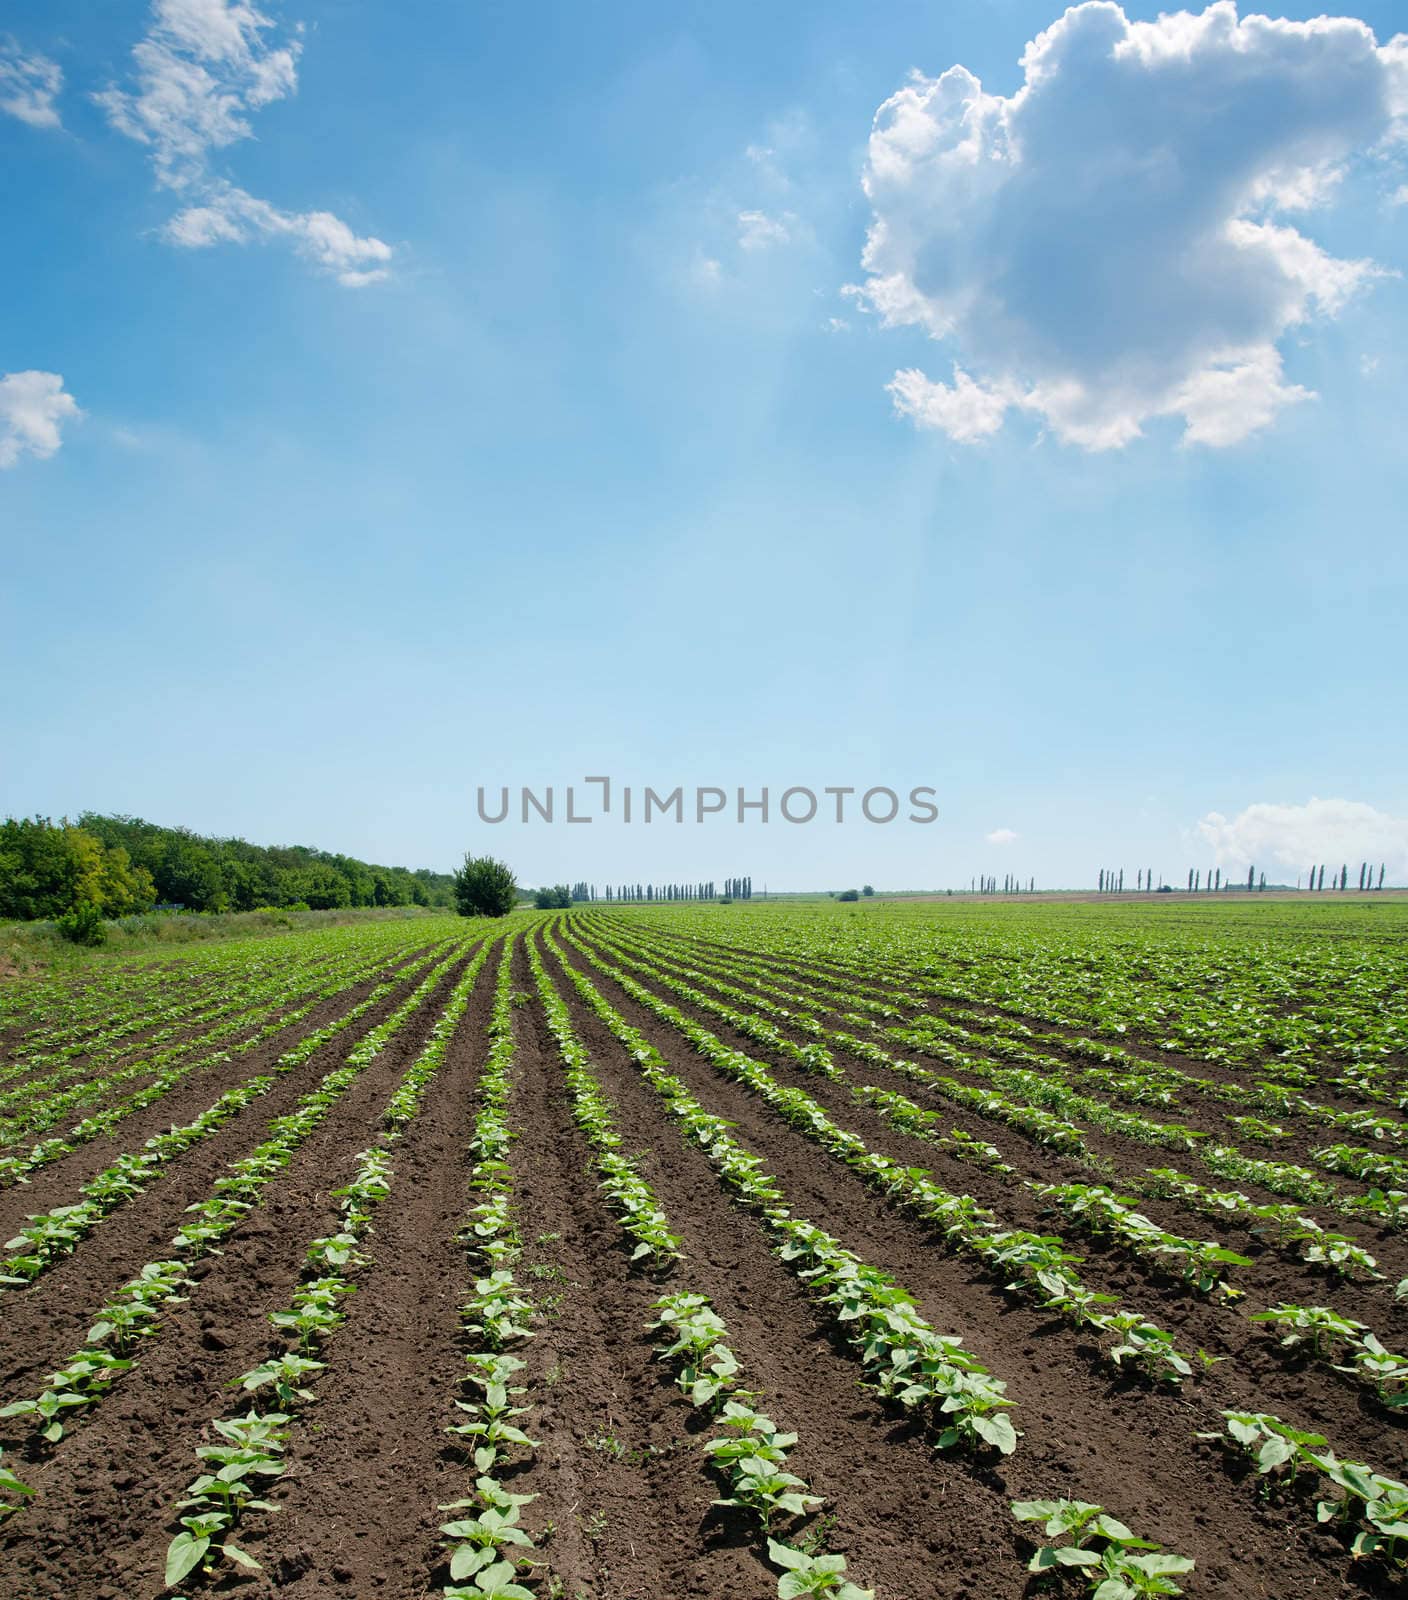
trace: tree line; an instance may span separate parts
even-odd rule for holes
[[[715,880],[700,881],[696,883],[661,883],[609,884],[600,889],[593,883],[580,881],[571,885],[559,884],[521,892],[531,899],[536,909],[567,909],[578,903],[595,903],[693,902],[716,899],[751,899],[752,895],[751,877],[732,877],[724,880],[721,892]]]
[[[1208,870],[1205,879],[1201,869],[1188,869],[1186,888],[1189,893],[1217,893],[1243,889],[1248,892],[1263,892],[1268,887],[1266,873],[1250,864],[1245,883],[1229,874],[1225,877],[1220,867]],[[1376,875],[1372,863],[1361,862],[1358,880],[1359,891],[1380,891],[1385,887],[1386,863],[1380,863]],[[1125,869],[1101,869],[1098,876],[1098,891],[1102,893],[1124,893]],[[1310,868],[1308,882],[1302,883],[1303,875],[1297,879],[1297,887],[1317,891],[1325,890],[1325,864]],[[1156,880],[1153,869],[1136,869],[1135,892],[1153,892]],[[1346,863],[1330,877],[1330,890],[1347,891],[1350,870]],[[1161,891],[1169,887],[1160,880],[1157,887]]]
[[[258,846],[243,840],[211,837],[130,817],[83,812],[78,819],[8,818],[0,825],[0,917],[26,920],[61,917],[88,906],[107,918],[159,908],[206,912],[243,911],[269,907],[324,909],[371,906],[450,905],[453,880],[449,874],[380,865],[306,846]]]

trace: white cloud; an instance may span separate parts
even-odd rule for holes
[[[1366,353],[1360,356],[1360,371],[1362,376],[1366,378],[1371,377],[1377,373],[1381,364],[1380,358]]]
[[[997,846],[1004,846],[1016,842],[1021,835],[1009,828],[999,828],[986,834],[985,839],[987,843]]]
[[[739,229],[738,241],[741,248],[746,251],[758,251],[789,242],[791,235],[787,217],[771,217],[762,211],[752,210],[738,213],[737,221]]]
[[[1154,417],[1181,417],[1187,442],[1215,446],[1237,443],[1309,393],[1283,380],[1279,340],[1313,316],[1332,317],[1382,270],[1370,262],[1334,258],[1277,215],[1327,204],[1352,159],[1408,133],[1408,38],[1378,46],[1369,27],[1356,19],[1323,17],[1304,23],[1238,15],[1233,0],[1136,23],[1112,0],[1075,5],[1026,47],[1024,85],[1010,98],[988,93],[964,67],[913,80],[880,107],[871,136],[864,185],[875,212],[862,259],[868,277],[854,293],[889,326],[914,326],[953,345],[957,363],[952,386],[914,370],[898,373],[889,388],[899,412],[969,442],[991,435],[1012,408],[1038,415],[1061,439],[1091,449],[1122,447]]]
[[[1185,417],[1185,442],[1224,447],[1269,424],[1283,406],[1312,397],[1312,391],[1282,382],[1282,359],[1273,346],[1248,349],[1244,359],[1229,358],[1192,375],[1174,394],[1170,410]]]
[[[50,457],[61,447],[61,425],[80,416],[81,412],[73,398],[65,391],[63,378],[59,374],[30,370],[0,376],[0,470],[14,467],[23,455],[29,454],[42,459]]]
[[[296,92],[299,39],[272,42],[265,37],[276,23],[244,0],[155,0],[149,32],[133,49],[135,87],[130,91],[114,88],[95,96],[117,131],[149,147],[158,184],[193,200],[161,230],[168,243],[189,248],[283,238],[347,287],[362,287],[389,277],[390,247],[376,237],[359,237],[341,219],[325,211],[286,212],[214,174],[211,165],[213,154],[254,135],[249,114]]]
[[[57,128],[62,124],[54,102],[62,87],[62,71],[56,63],[41,55],[23,53],[14,38],[0,37],[0,110],[36,128]]]
[[[214,191],[203,205],[182,210],[162,230],[169,243],[188,248],[201,248],[224,242],[244,243],[254,239],[288,238],[300,253],[334,275],[346,287],[363,287],[388,277],[391,248],[375,237],[359,237],[335,215],[325,212],[290,213],[281,210],[231,185]]]
[[[1408,873],[1408,818],[1396,818],[1359,801],[1313,798],[1304,805],[1258,803],[1248,807],[1231,820],[1214,811],[1196,823],[1196,837],[1214,850],[1214,865],[1235,869],[1276,865],[1300,873],[1322,863],[1334,871],[1348,863],[1354,880],[1359,862],[1386,863],[1390,877],[1401,879]]]
[[[997,431],[1003,424],[1007,410],[1014,397],[1010,392],[984,389],[955,364],[953,386],[931,381],[918,368],[898,371],[888,387],[898,413],[914,418],[920,425],[940,429],[959,442],[973,442]]]

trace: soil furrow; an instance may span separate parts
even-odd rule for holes
[[[1119,1171],[1140,1176],[1152,1167],[1175,1166],[1209,1188],[1239,1188],[1257,1203],[1282,1201],[1286,1198],[1249,1181],[1227,1182],[1208,1172],[1192,1153],[1167,1150],[1079,1122],[1088,1149]],[[1408,1238],[1325,1206],[1304,1205],[1299,1208],[1329,1229],[1344,1233],[1371,1250],[1390,1282],[1408,1274]],[[1020,1166],[1036,1166],[1025,1174],[1056,1182],[1063,1167],[1075,1178],[1081,1176],[1074,1167],[1006,1125],[954,1108],[952,1114],[1003,1147],[1007,1157]],[[935,1090],[870,1063],[842,1047],[826,1041],[835,1060],[853,1081],[897,1091],[920,1103],[951,1111]],[[725,1018],[691,1003],[643,973],[631,973],[682,1010],[741,1048],[773,1063],[787,1065],[786,1058],[732,1028]],[[1312,1295],[1346,1291],[1357,1305],[1376,1308],[1379,1319],[1396,1318],[1396,1307],[1383,1288],[1356,1283],[1330,1285],[1307,1269],[1300,1276],[1312,1284]],[[974,1088],[992,1087],[982,1076],[923,1055],[881,1035],[874,1041],[897,1059],[915,1059],[928,1069]],[[1203,1237],[1214,1220],[1175,1201],[1162,1202],[1164,1225],[1191,1236]],[[1257,1257],[1265,1249],[1244,1224],[1230,1217],[1216,1223],[1228,1247]],[[797,1044],[810,1043],[810,1036],[779,1019],[767,1018],[782,1036]],[[1351,1180],[1326,1174],[1350,1193],[1363,1189]],[[1178,1113],[1148,1112],[1152,1120],[1167,1120]],[[601,953],[612,960],[609,945]],[[635,948],[631,955],[649,959]]]
[[[616,1103],[626,1151],[641,1158],[641,1168],[682,1239],[685,1259],[674,1278],[709,1295],[730,1329],[730,1343],[764,1397],[757,1403],[783,1427],[800,1435],[791,1463],[827,1501],[828,1547],[847,1556],[855,1582],[879,1582],[886,1598],[1020,1595],[1024,1584],[1007,1506],[991,1474],[960,1457],[935,1455],[909,1418],[860,1387],[856,1357],[813,1310],[802,1285],[769,1248],[762,1225],[730,1200],[704,1154],[686,1140],[608,1030],[559,977],[577,1032],[591,1052],[594,1070]],[[896,1518],[896,1485],[904,1485],[905,1517]]]
[[[1043,1036],[1037,1043],[1065,1052],[1071,1040],[1085,1037],[1101,1042],[1101,1034],[1094,1024],[1062,1023],[1020,1007],[919,992],[882,968],[859,980],[855,971],[815,958],[785,956],[753,950],[739,951],[719,942],[669,935],[664,941],[683,953],[695,943],[708,950],[713,959],[729,965],[742,954],[747,961],[774,970],[781,986],[794,978],[856,991],[892,1004],[909,1005],[918,1021],[926,1014],[945,1019],[966,1011],[992,1018],[995,1024],[1018,1021]],[[1193,1075],[1248,1086],[1266,1074],[1259,1064],[1240,1066],[1166,1048],[1162,1042],[1127,1033],[1105,1042],[1151,1063],[1169,1066]],[[1392,1110],[1320,1083],[1313,1097],[1342,1110],[1372,1109],[1390,1115]],[[1073,1054],[1073,1064],[1083,1059]]]
[[[464,963],[458,960],[416,1016],[351,1086],[266,1192],[263,1202],[222,1245],[223,1254],[195,1262],[189,1275],[198,1281],[187,1303],[165,1312],[162,1334],[141,1350],[139,1362],[43,1463],[25,1461],[22,1475],[36,1491],[35,1499],[0,1529],[0,1573],[24,1574],[28,1595],[76,1600],[114,1600],[128,1590],[112,1586],[114,1551],[163,1524],[170,1504],[191,1473],[192,1430],[229,1406],[228,1381],[258,1362],[271,1346],[265,1312],[282,1308],[301,1272],[304,1245],[334,1225],[338,1204],[329,1194],[349,1175],[353,1158],[372,1136],[386,1100],[405,1068],[420,1050]]]
[[[402,1003],[413,984],[410,980],[342,1033],[322,1046],[307,1062],[277,1078],[273,1086],[206,1139],[190,1147],[168,1165],[145,1191],[104,1219],[74,1252],[57,1263],[26,1289],[9,1291],[3,1296],[4,1335],[0,1366],[0,1393],[11,1396],[66,1359],[80,1344],[87,1325],[81,1321],[148,1261],[165,1256],[189,1206],[203,1199],[227,1166],[265,1138],[270,1121],[284,1114],[398,1005]],[[362,1079],[347,1092],[359,1091]]]
[[[1145,1533],[1197,1562],[1200,1596],[1223,1600],[1312,1592],[1346,1596],[1363,1593],[1348,1557],[1311,1524],[1261,1505],[1250,1490],[1225,1493],[1218,1501],[1216,1523],[1203,1506],[1224,1477],[1219,1455],[1193,1441],[1195,1432],[1219,1426],[1218,1410],[1196,1395],[1155,1391],[1097,1368],[1079,1340],[1046,1312],[1014,1301],[871,1192],[782,1124],[740,1086],[717,1075],[676,1035],[609,979],[575,957],[574,962],[667,1059],[706,1106],[736,1123],[739,1137],[766,1160],[799,1210],[906,1285],[934,1326],[955,1332],[1008,1385],[1025,1438],[1003,1469],[1005,1484],[1015,1498],[1046,1498],[1063,1493],[1123,1511],[1144,1508]]]
[[[157,1101],[124,1119],[109,1133],[75,1147],[69,1154],[35,1169],[26,1181],[0,1193],[0,1230],[7,1239],[27,1217],[73,1201],[83,1185],[125,1152],[139,1150],[153,1134],[190,1122],[229,1089],[270,1070],[280,1055],[300,1040],[350,1012],[383,981],[396,981],[396,988],[339,1037],[345,1049],[404,1000],[415,982],[396,979],[395,974],[376,974],[316,1004],[309,1014],[240,1055],[231,1053],[238,1039],[221,1046],[222,1059],[200,1067]],[[195,1145],[172,1163],[173,1167],[200,1148]],[[58,1132],[72,1125],[67,1119]],[[255,1104],[268,1104],[268,1095]]]
[[[434,1547],[438,1501],[453,1498],[437,1467],[446,1403],[462,1369],[456,1343],[465,1258],[455,1236],[464,1213],[473,1091],[484,1054],[496,956],[490,955],[415,1121],[390,1148],[394,1177],[391,1193],[378,1207],[344,1322],[323,1347],[315,1401],[301,1412],[290,1433],[287,1471],[270,1493],[281,1514],[253,1516],[241,1542],[264,1565],[264,1576],[240,1583],[241,1595],[422,1595],[428,1564],[416,1561],[417,1549]],[[133,1587],[153,1589],[173,1527],[168,1523],[175,1492],[195,1474],[195,1445],[217,1441],[213,1428],[190,1428],[163,1465],[169,1489],[162,1509],[124,1559],[123,1572]],[[359,1148],[371,1142],[376,1121],[362,1124]]]

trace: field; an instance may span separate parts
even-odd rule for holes
[[[113,1600],[172,1595],[759,1600],[803,1594],[894,1600],[1035,1596],[1343,1597],[1408,1593],[1408,1408],[1408,904],[1341,900],[697,906],[370,923],[158,951],[0,988],[0,1591],[27,1600]]]

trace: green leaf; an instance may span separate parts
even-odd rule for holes
[[[804,1552],[768,1537],[768,1558],[776,1565],[784,1569],[795,1570],[807,1567],[810,1560]]]
[[[169,1588],[177,1585],[200,1564],[210,1545],[209,1537],[197,1537],[184,1530],[174,1538],[168,1547],[165,1570],[165,1585]]]
[[[1132,1558],[1130,1563],[1151,1576],[1164,1576],[1184,1573],[1193,1570],[1195,1564],[1193,1559],[1170,1553],[1156,1553]]]
[[[1016,1430],[1008,1417],[1000,1414],[987,1417],[977,1417],[973,1419],[974,1431],[988,1443],[994,1446],[1004,1455],[1010,1454],[1015,1450],[1017,1442]]]
[[[1131,1587],[1120,1577],[1111,1577],[1102,1582],[1092,1594],[1091,1600],[1138,1600],[1137,1591]]]
[[[467,1544],[458,1546],[452,1553],[450,1570],[452,1579],[460,1580],[470,1576],[493,1563],[495,1554],[493,1546],[477,1547]]]
[[[1055,1514],[1058,1509],[1058,1502],[1049,1501],[1026,1501],[1014,1502],[1011,1507],[1012,1514],[1018,1521],[1043,1521]]]
[[[1100,1565],[1100,1557],[1093,1551],[1068,1546],[1064,1547],[1044,1547],[1037,1551],[1027,1569],[1032,1572],[1050,1571],[1058,1567],[1091,1567]]]

